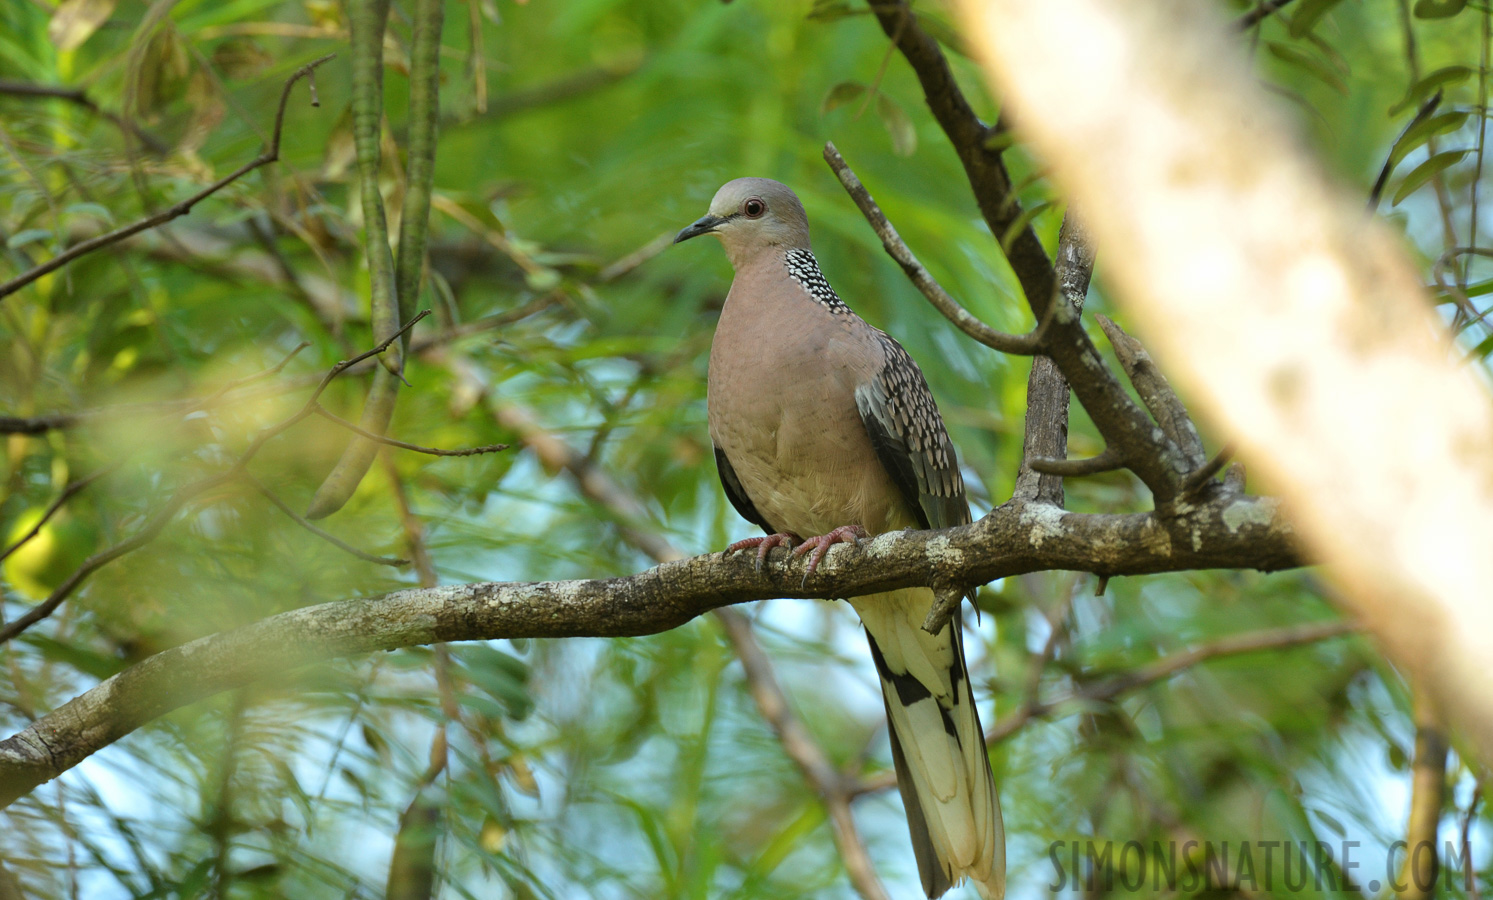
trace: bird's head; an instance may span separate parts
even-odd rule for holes
[[[713,234],[721,240],[733,265],[739,265],[770,246],[788,249],[810,249],[807,217],[797,196],[783,184],[769,179],[746,177],[728,182],[717,191],[706,215],[679,232],[673,243],[677,243],[705,234]]]

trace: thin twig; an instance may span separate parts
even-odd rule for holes
[[[109,474],[118,468],[122,461],[116,461],[84,477],[71,482],[65,486],[58,496],[46,509],[38,520],[28,532],[0,554],[0,563],[34,538],[69,499],[97,480]]]
[[[1181,496],[1187,498],[1192,496],[1209,484],[1230,461],[1235,451],[1232,444],[1226,444],[1207,463],[1190,474],[1183,483]]]
[[[672,245],[674,234],[667,231],[660,234],[638,249],[603,267],[597,274],[597,281],[604,283],[612,281],[631,271],[650,259],[658,255]]]
[[[41,277],[64,266],[82,256],[146,230],[159,226],[189,213],[196,204],[234,182],[251,171],[278,160],[284,117],[291,89],[299,79],[312,76],[316,68],[333,58],[336,54],[330,54],[299,68],[285,84],[279,101],[271,143],[261,155],[208,187],[162,211],[105,234],[78,244],[51,259],[0,285],[0,300]]]
[[[1118,324],[1101,314],[1095,314],[1095,318],[1110,341],[1125,372],[1144,404],[1168,438],[1181,450],[1190,470],[1202,465],[1207,458],[1201,439],[1188,412],[1148,353],[1138,340],[1127,334]]]
[[[886,251],[902,268],[912,282],[936,309],[966,334],[979,342],[1002,352],[1018,355],[1033,355],[1041,349],[1036,333],[1018,336],[996,330],[980,321],[946,293],[910,250],[861,182],[842,157],[832,143],[825,143],[824,158],[881,240]]]
[[[1282,8],[1290,4],[1293,0],[1267,0],[1254,9],[1240,16],[1235,22],[1235,26],[1240,30],[1249,29]]]
[[[424,447],[367,431],[355,424],[334,414],[318,403],[313,408],[315,413],[332,422],[366,439],[397,448],[439,457],[464,457],[491,453],[509,449],[509,444],[497,444],[452,450]]]
[[[1468,255],[1493,258],[1493,250],[1468,246],[1449,248],[1438,257],[1431,270],[1433,279],[1440,290],[1457,304],[1460,316],[1469,316],[1467,320],[1455,325],[1452,331],[1453,338],[1485,320],[1493,310],[1493,305],[1479,313],[1467,294],[1463,274],[1472,266],[1470,261],[1462,266],[1457,274],[1457,281],[1451,284],[1446,281],[1446,267],[1451,263],[1456,269],[1455,262],[1459,257]]]
[[[1068,456],[1068,434],[1071,390],[1066,378],[1050,355],[1034,356],[1028,377],[1023,442],[1023,461],[1035,458],[1062,459]],[[1096,253],[1081,220],[1070,206],[1060,228],[1056,265],[1058,287],[1067,305],[1081,315],[1092,276]],[[1018,471],[1012,499],[1038,502],[1061,507],[1065,501],[1064,481],[1061,477],[1046,476],[1025,465]]]
[[[1043,458],[1033,458],[1026,461],[1027,467],[1039,473],[1063,477],[1077,477],[1104,473],[1120,469],[1125,465],[1123,455],[1112,447],[1106,447],[1104,451],[1094,457],[1061,459]]]
[[[278,509],[298,525],[329,543],[362,560],[373,563],[399,568],[409,565],[411,560],[373,555],[352,546],[301,517],[266,485],[245,469],[241,476],[247,481]]]
[[[158,138],[119,116],[98,106],[82,88],[39,84],[9,80],[0,80],[0,95],[66,100],[108,120],[117,127],[138,139],[155,155],[164,155],[172,149]]]

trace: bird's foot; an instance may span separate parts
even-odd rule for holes
[[[802,540],[798,535],[786,532],[780,532],[770,535],[745,539],[729,545],[724,552],[728,554],[746,549],[757,548],[755,570],[760,573],[767,555],[773,547],[781,546],[785,548],[792,548]]]
[[[837,528],[826,534],[807,539],[793,549],[794,557],[801,556],[812,548],[814,552],[810,557],[804,576],[805,582],[815,571],[830,547],[837,543],[855,543],[862,538],[870,538],[869,534],[860,525],[845,525]]]

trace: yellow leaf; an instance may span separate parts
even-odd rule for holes
[[[48,26],[48,37],[60,51],[71,51],[82,45],[111,15],[118,0],[65,0],[55,9]]]
[[[508,759],[509,774],[515,787],[521,792],[531,797],[538,798],[540,794],[540,790],[532,771],[522,755],[514,755]]]
[[[489,816],[485,820],[479,834],[478,841],[483,850],[490,854],[495,855],[501,852],[506,842],[507,830],[493,818]]]

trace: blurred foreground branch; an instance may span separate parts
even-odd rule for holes
[[[1209,500],[1175,514],[1080,514],[1013,500],[974,524],[938,531],[888,533],[856,545],[836,545],[805,584],[803,558],[792,559],[780,548],[760,573],[749,556],[713,554],[668,563],[629,577],[537,583],[481,583],[412,590],[311,606],[164,651],[116,675],[0,743],[0,806],[8,803],[158,716],[219,692],[298,667],[338,657],[441,641],[539,638],[636,636],[669,630],[708,611],[742,602],[773,597],[835,598],[932,584],[934,579],[972,585],[1027,572],[1065,568],[1112,576],[1219,567],[1274,570],[1302,564],[1292,531],[1273,500],[1220,492]]]
[[[1178,0],[1139,5],[1104,0],[968,0],[963,9],[986,69],[1057,180],[1080,208],[1110,266],[1110,277],[1149,344],[1278,491],[1350,607],[1474,742],[1484,763],[1493,763],[1493,670],[1486,665],[1485,637],[1493,628],[1486,587],[1493,582],[1493,405],[1486,389],[1448,356],[1446,334],[1397,238],[1363,215],[1361,201],[1329,183],[1250,71],[1235,34],[1209,7]]]

